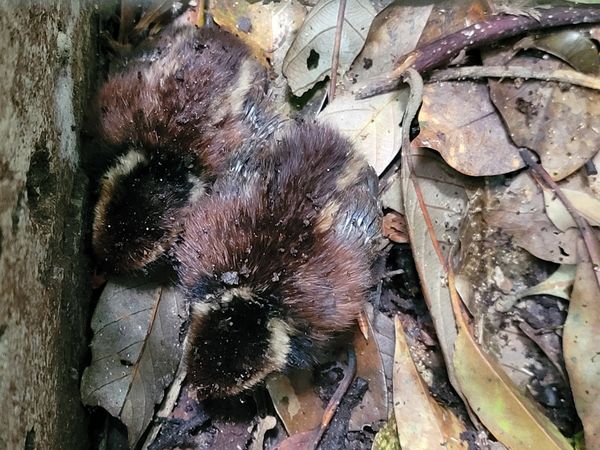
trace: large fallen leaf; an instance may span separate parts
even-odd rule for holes
[[[401,450],[400,444],[398,436],[395,418],[393,412],[391,417],[383,426],[379,431],[373,440],[373,444],[370,450]]]
[[[402,448],[427,450],[437,448],[445,448],[450,449],[467,448],[466,444],[461,442],[460,435],[467,430],[459,419],[449,410],[442,408],[431,396],[427,386],[422,379],[410,355],[410,351],[398,316],[395,321],[396,342],[393,381],[394,411],[399,440]]]
[[[523,172],[513,179],[508,186],[497,186],[495,195],[498,201],[494,204],[490,203],[484,216],[486,221],[493,226],[512,236],[516,244],[524,248],[538,258],[561,264],[574,264],[577,260],[576,246],[579,239],[579,234],[578,230],[571,228],[563,232],[554,226],[545,213],[543,196],[541,190],[527,172]]]
[[[173,288],[167,288],[152,284],[141,284],[139,279],[129,279],[115,283],[110,281],[104,289],[93,316],[91,325],[93,333],[91,346],[92,362],[84,371],[81,384],[82,401],[88,405],[102,407],[115,417],[119,418],[127,427],[129,441],[132,446],[136,443],[153,417],[155,405],[162,400],[165,389],[172,381],[181,358],[182,348],[179,340],[182,323],[187,316],[187,309],[182,294]]]
[[[448,167],[435,152],[420,148],[413,148],[408,156],[411,164],[402,164],[402,175],[405,215],[408,226],[412,251],[426,302],[432,318],[446,364],[449,369],[449,378],[452,385],[456,383],[451,364],[456,336],[456,326],[446,282],[446,270],[445,266],[451,246],[457,241],[459,225],[466,212],[467,200],[466,187],[475,188],[478,184],[478,180],[468,178]],[[419,192],[430,215],[437,244],[433,244],[420,203]]]
[[[457,319],[458,331],[452,365],[462,393],[473,411],[492,435],[508,448],[537,450],[564,449],[572,449],[571,445],[550,420],[539,411],[537,406],[527,397],[517,390],[498,363],[481,349],[475,341],[463,317],[455,290],[452,298]],[[454,289],[452,277],[450,279],[450,289]]]
[[[346,92],[339,95],[319,114],[319,120],[333,125],[341,131],[353,143],[356,150],[363,155],[375,169],[377,173],[381,174],[394,158],[400,148],[402,129],[400,125],[406,105],[407,97],[407,89],[362,100],[356,100],[351,92]]]
[[[600,290],[596,281],[593,264],[586,261],[578,264],[575,281],[568,313],[563,332],[563,341],[564,357],[575,402],[575,406],[584,426],[585,441],[587,450],[600,448],[600,351],[598,330],[600,330]]]
[[[330,73],[336,29],[339,2],[335,0],[320,0],[307,15],[303,25],[287,54],[283,66],[283,72],[286,77],[294,95],[301,95]],[[341,40],[338,71],[343,74],[349,67],[363,47],[371,23],[376,13],[374,8],[368,0],[348,0],[346,4]]]
[[[517,147],[511,141],[496,111],[489,98],[488,88],[485,84],[470,82],[444,82],[426,85],[423,94],[423,103],[419,115],[421,131],[415,144],[437,150],[448,164],[459,172],[472,176],[495,175],[512,172],[524,166]]]
[[[505,122],[511,137],[517,146],[530,148],[538,153],[543,166],[555,180],[561,180],[576,171],[595,155],[598,150],[596,143],[600,132],[600,92],[572,85],[567,88],[554,82],[538,81],[490,81],[490,96]],[[529,56],[518,56],[510,61],[511,65],[518,64],[540,70],[551,71],[565,66],[558,61],[536,58]],[[484,58],[485,63],[492,65],[507,63],[506,55],[499,54]]]

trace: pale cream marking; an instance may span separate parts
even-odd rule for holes
[[[140,164],[146,162],[144,155],[135,150],[131,150],[125,155],[120,157],[117,163],[106,172],[101,181],[101,189],[99,199],[95,208],[95,215],[93,227],[93,240],[96,241],[104,225],[107,209],[114,192],[116,186],[120,178],[130,173]]]
[[[334,224],[334,220],[339,210],[340,206],[339,202],[334,200],[326,204],[318,215],[315,230],[323,234],[332,228]]]
[[[340,176],[337,180],[336,185],[338,189],[343,190],[355,183],[361,170],[363,169],[365,162],[360,158],[355,155],[347,163],[343,171]]]

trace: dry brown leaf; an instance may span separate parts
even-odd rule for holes
[[[545,213],[542,192],[527,172],[523,172],[513,179],[508,187],[500,186],[496,188],[497,203],[489,205],[484,217],[486,222],[512,236],[516,244],[524,248],[538,258],[561,264],[574,264],[577,260],[576,246],[579,239],[579,232],[572,228],[562,232],[552,224]]]
[[[348,77],[352,80],[361,80],[366,77],[380,75],[393,69],[397,60],[415,49],[433,7],[433,4],[415,5],[405,5],[393,2],[376,16],[369,31],[364,47],[348,71]]]
[[[475,341],[465,320],[454,283],[453,275],[449,275],[449,282],[454,312],[458,329],[458,335],[452,362],[460,390],[474,413],[495,438],[509,448],[522,449],[572,449],[571,445],[548,418],[544,416],[535,404],[518,390],[495,359],[483,351]]]
[[[575,281],[563,334],[563,341],[564,357],[578,414],[584,425],[584,429],[586,448],[591,449],[600,448],[600,356],[598,342],[598,331],[600,327],[600,290],[597,283],[593,265],[589,262],[585,261],[578,264]]]
[[[383,235],[392,241],[398,243],[406,243],[409,241],[408,236],[408,232],[407,228],[406,221],[403,215],[396,212],[391,212],[386,214],[383,218],[382,231],[383,229]]]
[[[600,126],[600,92],[574,86],[564,87],[555,82],[515,80],[511,81],[490,81],[490,97],[502,116],[512,139],[517,146],[529,148],[537,152],[544,167],[554,180],[560,180],[575,172],[597,153],[598,148],[596,144]],[[553,70],[566,67],[563,63],[529,56],[518,56],[510,61],[510,65],[522,65],[541,70]],[[500,53],[483,59],[486,65],[507,64],[507,54]]]
[[[435,152],[419,148],[413,150],[408,157],[414,170],[414,178],[407,163],[402,165],[402,176],[404,197],[405,215],[409,229],[411,247],[426,302],[431,315],[445,360],[449,369],[449,378],[452,384],[456,383],[451,364],[456,336],[456,327],[446,282],[447,275],[445,265],[451,246],[457,241],[460,223],[467,209],[467,200],[466,187],[474,188],[478,185],[478,181],[464,176],[447,166]],[[438,255],[427,228],[427,224],[420,206],[417,187],[422,194],[425,205],[428,209],[437,242],[443,254]]]
[[[283,66],[283,72],[294,95],[301,95],[330,73],[339,2],[335,0],[320,0],[309,13],[287,54]],[[370,25],[374,18],[376,13],[370,2],[366,0],[347,0],[342,31],[338,71],[343,74],[350,66],[364,45]],[[308,65],[312,58],[318,59],[314,65]]]
[[[352,142],[356,150],[363,155],[376,171],[380,175],[390,163],[398,152],[400,147],[402,130],[400,126],[406,105],[407,91],[404,89],[399,91],[362,100],[356,100],[351,92],[340,93],[318,116],[319,120],[334,126]]]
[[[101,406],[127,426],[130,445],[134,445],[142,435],[153,416],[155,406],[163,397],[165,389],[172,381],[180,361],[182,350],[179,340],[181,326],[188,314],[182,294],[173,288],[167,288],[134,279],[128,279],[115,283],[110,281],[104,289],[92,319],[92,363],[84,371],[81,384],[81,395],[84,403],[93,406]]]
[[[511,141],[489,98],[488,88],[483,84],[472,82],[442,82],[424,86],[423,103],[419,116],[421,131],[415,142],[418,145],[435,149],[440,153],[449,165],[460,172],[471,176],[494,175],[512,172],[525,166],[516,147]]]
[[[362,430],[365,425],[379,422],[387,419],[388,415],[388,390],[383,362],[378,343],[378,338],[375,336],[370,317],[366,316],[368,328],[368,337],[366,340],[360,331],[354,333],[353,345],[357,361],[356,376],[363,379],[368,382],[368,389],[359,404],[352,411],[349,426],[349,431],[357,431]]]
[[[277,414],[283,423],[289,435],[293,435],[315,429],[319,426],[325,409],[321,401],[313,388],[313,380],[311,371],[295,371],[287,375],[283,374],[275,374],[270,376],[265,383]]]
[[[428,388],[420,376],[410,355],[409,349],[400,320],[397,316],[395,321],[396,339],[396,345],[393,380],[394,410],[400,445],[404,448],[428,450],[441,447],[452,449],[467,448],[466,443],[461,442],[460,435],[467,430],[459,419],[450,411],[441,407],[431,396]]]

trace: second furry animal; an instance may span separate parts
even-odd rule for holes
[[[323,125],[312,123],[291,126],[266,149],[231,167],[229,175],[216,182],[212,196],[194,208],[185,224],[181,242],[175,248],[180,281],[192,304],[190,329],[188,335],[189,350],[186,356],[189,380],[205,395],[219,397],[233,395],[257,385],[269,374],[300,366],[309,366],[334,337],[347,330],[355,323],[374,281],[372,269],[377,257],[376,243],[380,232],[380,210],[377,198],[377,176],[365,161],[353,153],[351,146],[339,133]]]

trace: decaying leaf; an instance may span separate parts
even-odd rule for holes
[[[516,298],[522,298],[527,296],[544,294],[551,295],[562,298],[566,300],[570,300],[570,293],[575,279],[576,267],[575,265],[562,264],[550,277],[538,284],[522,291],[516,294]]]
[[[456,170],[469,176],[496,175],[512,172],[525,166],[516,147],[511,141],[495,109],[490,100],[487,86],[481,83],[469,82],[444,82],[426,85],[423,94],[423,103],[419,116],[421,131],[415,144],[434,149],[440,153],[448,164]]]
[[[466,444],[461,441],[460,436],[466,429],[459,419],[449,410],[442,408],[431,396],[427,386],[422,379],[410,355],[410,351],[398,316],[395,321],[396,337],[396,345],[393,380],[394,411],[399,440],[401,448],[420,449],[426,450],[441,447],[452,449],[467,448]]]
[[[408,232],[405,219],[401,214],[394,212],[390,212],[384,216],[382,225],[383,235],[392,241],[398,243],[404,243],[408,242]]]
[[[348,92],[339,94],[319,115],[319,120],[332,124],[342,132],[353,143],[356,150],[363,155],[375,169],[377,173],[381,174],[394,158],[400,148],[402,128],[400,126],[406,105],[407,91],[404,89],[399,91],[362,100],[356,100],[353,94]]]
[[[250,450],[261,450],[264,448],[264,444],[265,434],[272,429],[276,427],[277,421],[275,417],[268,414],[265,418],[260,418],[253,436],[253,441],[249,449]]]
[[[128,439],[132,446],[137,442],[152,418],[155,406],[163,397],[165,389],[172,381],[181,358],[182,349],[179,339],[182,324],[188,312],[182,294],[175,289],[147,283],[141,284],[139,279],[129,279],[116,283],[110,281],[104,289],[93,316],[91,325],[94,336],[91,343],[92,361],[83,374],[81,386],[82,401],[87,405],[103,407],[112,415],[120,419],[128,428]]]
[[[505,122],[511,137],[517,146],[529,148],[537,152],[544,167],[554,180],[560,180],[575,172],[594,156],[598,150],[596,143],[600,125],[600,92],[575,86],[564,87],[554,82],[530,81],[490,81],[490,97]],[[542,59],[523,55],[512,59],[511,64],[520,64],[540,70],[554,70],[563,66],[559,61]],[[501,54],[484,58],[485,63],[490,65],[507,63],[505,55]]]
[[[563,341],[564,357],[578,414],[584,425],[585,442],[588,449],[600,448],[600,352],[598,344],[598,331],[600,327],[600,294],[594,270],[598,270],[589,262],[585,261],[578,264],[568,315],[564,326]]]
[[[301,95],[327,76],[331,69],[333,46],[338,12],[339,2],[335,0],[320,0],[307,15],[303,25],[287,54],[283,66],[283,72],[294,95]],[[346,4],[339,59],[339,70],[342,74],[348,69],[364,45],[370,25],[376,13],[369,0],[348,0]]]

